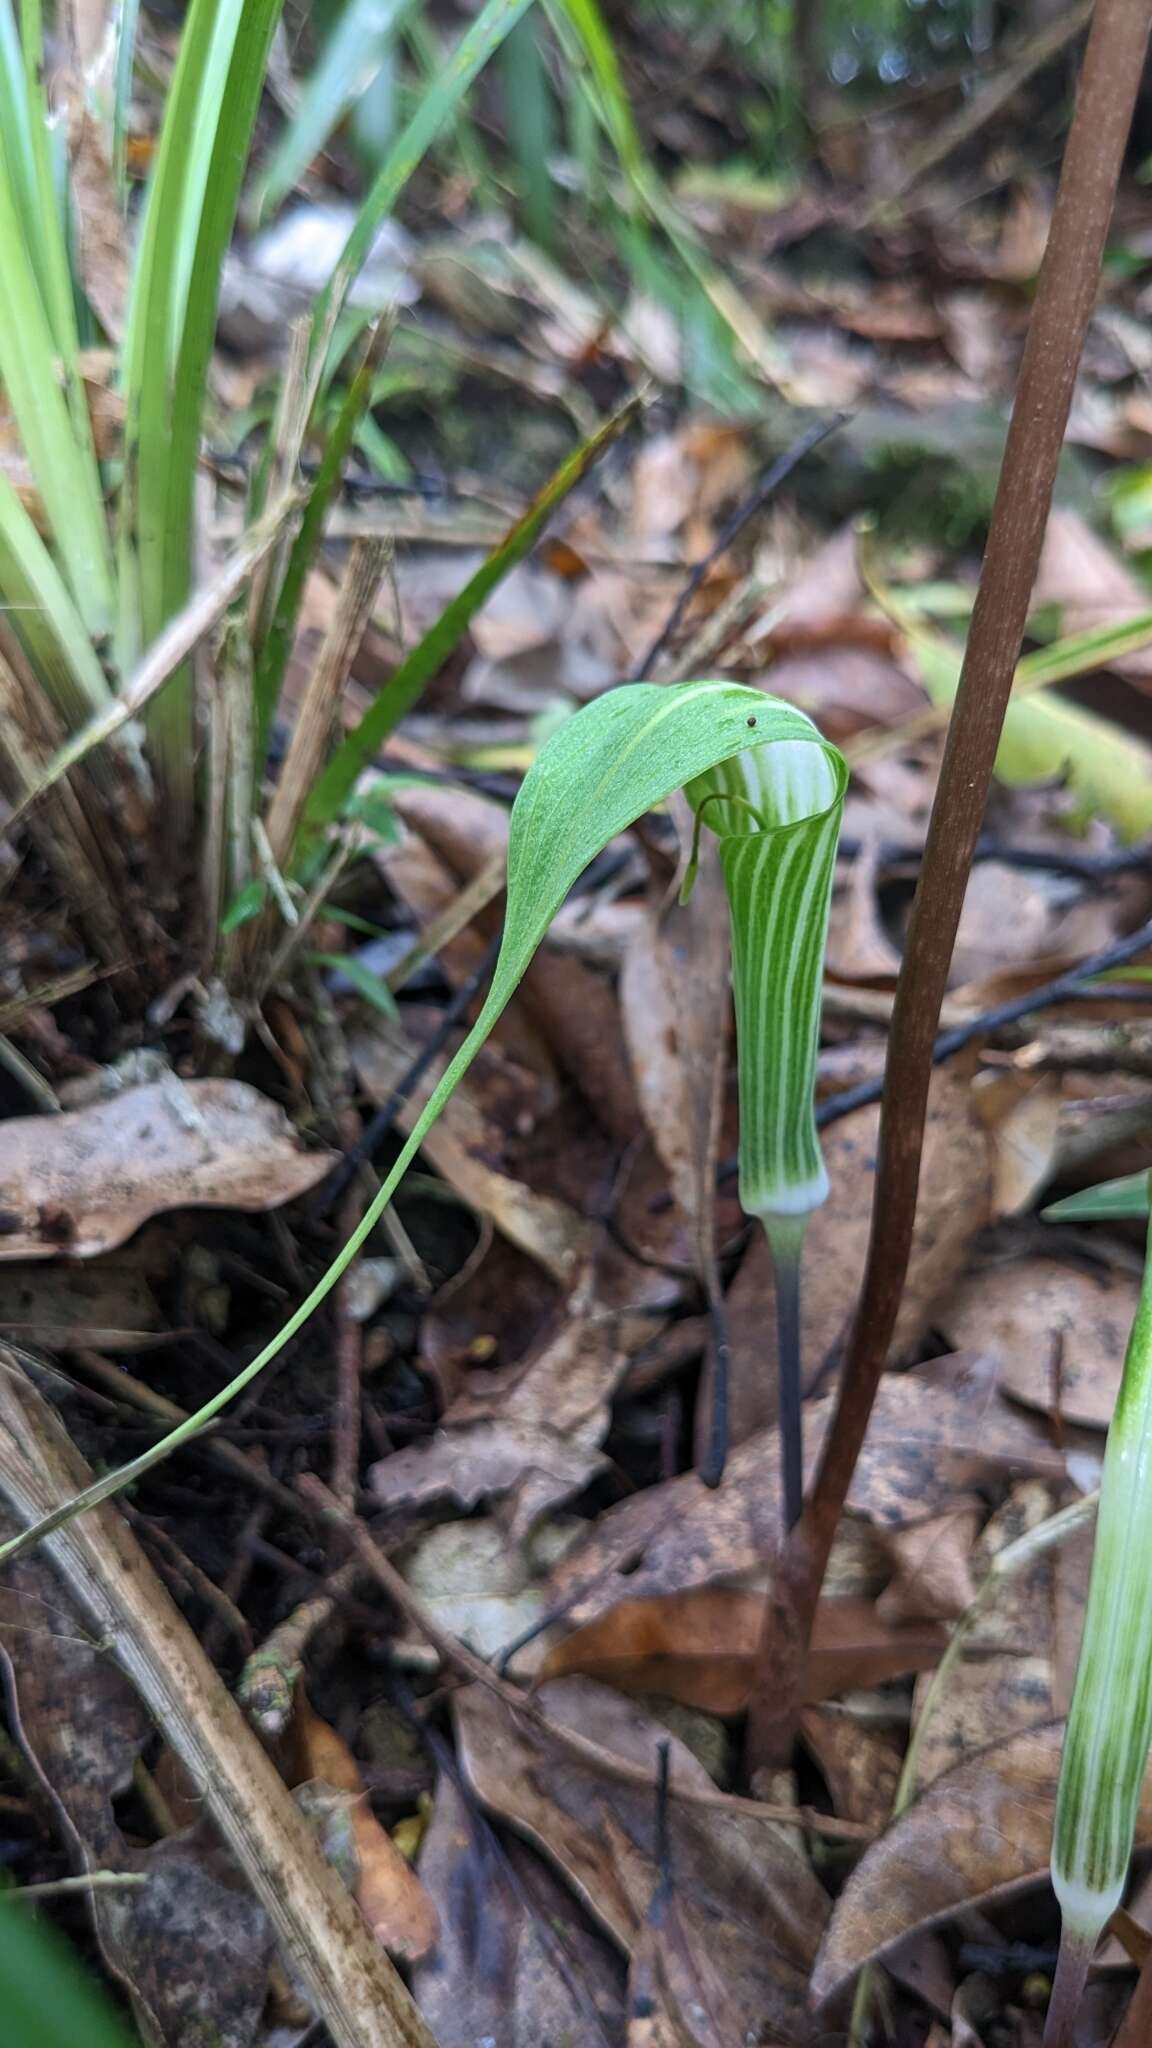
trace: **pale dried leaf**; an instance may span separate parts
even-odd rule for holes
[[[268,1211],[307,1192],[332,1168],[334,1154],[302,1151],[281,1108],[244,1082],[225,1080],[181,1081],[172,1076],[69,1113],[8,1119],[0,1175],[0,1209],[9,1213],[13,1227],[0,1237],[0,1259],[47,1258],[61,1253],[85,1258],[122,1244],[149,1216],[165,1210],[196,1205]]]
[[[959,1348],[982,1350],[998,1360],[1002,1390],[1027,1406],[1079,1426],[1105,1431],[1111,1419],[1138,1297],[1137,1279],[1118,1270],[1100,1274],[1038,1256],[979,1268],[963,1280],[938,1311],[937,1324]]]
[[[514,1493],[510,1532],[519,1541],[549,1509],[573,1497],[605,1463],[599,1447],[607,1431],[610,1400],[628,1361],[615,1342],[612,1318],[573,1307],[559,1331],[522,1364],[516,1384],[493,1397],[491,1419],[483,1419],[478,1403],[462,1403],[459,1412],[477,1417],[440,1430],[429,1441],[392,1454],[372,1467],[370,1479],[377,1496],[390,1507],[422,1505],[449,1498],[468,1508],[482,1500]]]
[[[109,337],[118,342],[122,333],[129,286],[129,231],[120,203],[113,170],[106,152],[104,130],[98,119],[82,105],[74,106],[69,123],[71,181],[81,280],[85,294]]]
[[[1088,1529],[1060,1547],[1040,1554],[1024,1568],[1004,1575],[965,1633],[963,1647],[945,1686],[933,1696],[931,1719],[918,1730],[916,1787],[921,1788],[994,1743],[1058,1717],[1067,1709],[1082,1625],[1093,1536]],[[1048,1519],[1066,1499],[1066,1492],[1031,1480],[1016,1487],[984,1531],[971,1559],[974,1576],[982,1580],[991,1560],[1007,1545]],[[921,1685],[917,1721],[927,1696],[927,1685]]]
[[[1050,515],[1032,600],[1034,607],[1052,603],[1059,606],[1064,635],[1107,629],[1150,611],[1148,590],[1132,569],[1117,556],[1078,511],[1059,506]],[[1152,646],[1110,661],[1108,667],[1145,690],[1152,686]]]

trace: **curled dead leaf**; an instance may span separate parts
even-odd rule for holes
[[[321,1784],[342,1795],[355,1853],[354,1896],[374,1936],[389,1953],[410,1962],[419,1961],[434,1948],[440,1930],[437,1912],[419,1877],[372,1812],[358,1763],[344,1742],[299,1693],[291,1727],[292,1774],[298,1783]]]
[[[992,1903],[1044,1878],[1047,1873],[1064,1723],[1050,1723],[994,1745],[942,1777],[865,1853],[838,1899],[812,1978],[813,1997],[823,2004],[840,1992],[865,1965],[881,1958],[909,1935],[944,1922],[963,1908]],[[1137,1845],[1152,1842],[1152,1774],[1145,1780],[1137,1828]]]
[[[549,1719],[617,1757],[655,1770],[661,1743],[670,1740],[669,1850],[677,1917],[678,1979],[713,1985],[715,1970],[725,1979],[726,2048],[758,2032],[805,2048],[814,2039],[806,1992],[812,1956],[828,1911],[825,1895],[808,1864],[772,1822],[760,1819],[750,1803],[738,1813],[677,1801],[677,1783],[712,1789],[708,1774],[679,1740],[621,1696],[581,1678],[569,1678],[547,1684],[537,1697]],[[455,1698],[462,1767],[479,1799],[529,1837],[557,1864],[596,1918],[630,1952],[642,1941],[658,1876],[656,1804],[650,1788],[629,1785],[578,1756],[543,1727],[513,1716],[488,1690],[473,1686]],[[707,2032],[686,2036],[693,2048],[715,2048]]]
[[[763,1619],[763,1599],[755,1593],[727,1588],[705,1587],[663,1597],[624,1601],[552,1648],[541,1669],[543,1681],[579,1673],[634,1696],[661,1695],[720,1715],[737,1714],[747,1706],[755,1655]],[[941,1656],[947,1638],[932,1625],[906,1628],[883,1622],[869,1599],[823,1600],[818,1608],[808,1669],[808,1698],[814,1701],[858,1687],[872,1686],[934,1665]]]

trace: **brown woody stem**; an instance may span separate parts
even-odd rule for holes
[[[1152,21],[1152,0],[1097,0],[1020,374],[963,667],[947,741],[892,1015],[869,1254],[833,1419],[805,1512],[785,1545],[766,1610],[749,1714],[748,1759],[751,1770],[789,1760],[803,1699],[807,1648],[822,1579],[891,1344],[911,1249],[934,1040],[957,929],[1033,588],[1083,341],[1094,304],[1104,246]]]

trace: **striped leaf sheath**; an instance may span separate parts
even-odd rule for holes
[[[806,1218],[826,1198],[828,1182],[815,1124],[813,1093],[818,1046],[824,953],[846,770],[812,727],[813,741],[740,754],[695,780],[686,791],[700,822],[717,834],[730,911],[738,1049],[740,1113],[740,1198],[746,1212],[761,1219],[771,1246],[776,1277],[781,1437],[785,1518],[790,1526],[799,1513],[802,1488],[800,1415],[799,1265]]]
[[[1098,1936],[1121,1897],[1132,1849],[1140,1796],[1152,1738],[1152,1255],[1150,1251],[1106,1449],[1088,1602],[1073,1698],[1066,1731],[1053,1841],[1052,1879],[1063,1913],[1061,1956],[1046,2040],[1059,2041],[1068,2031]]]

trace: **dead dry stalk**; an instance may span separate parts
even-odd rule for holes
[[[752,1771],[790,1759],[803,1700],[808,1644],[824,1572],[889,1352],[910,1256],[935,1035],[960,916],[1033,589],[1083,342],[1093,308],[1105,242],[1152,23],[1152,0],[1097,0],[1024,355],[958,692],[948,734],[892,1017],[869,1250],[859,1307],[846,1356],[833,1420],[804,1514],[786,1543],[768,1600],[749,1713],[748,1758]]]
[[[437,2048],[388,1956],[380,1949],[342,1882],[323,1857],[316,1837],[115,1507],[109,1505],[65,1523],[46,1541],[50,1556],[82,1612],[139,1693],[205,1801],[338,2048]],[[0,1491],[22,1521],[32,1522],[89,1482],[91,1477],[52,1410],[24,1377],[11,1353],[0,1351]]]

